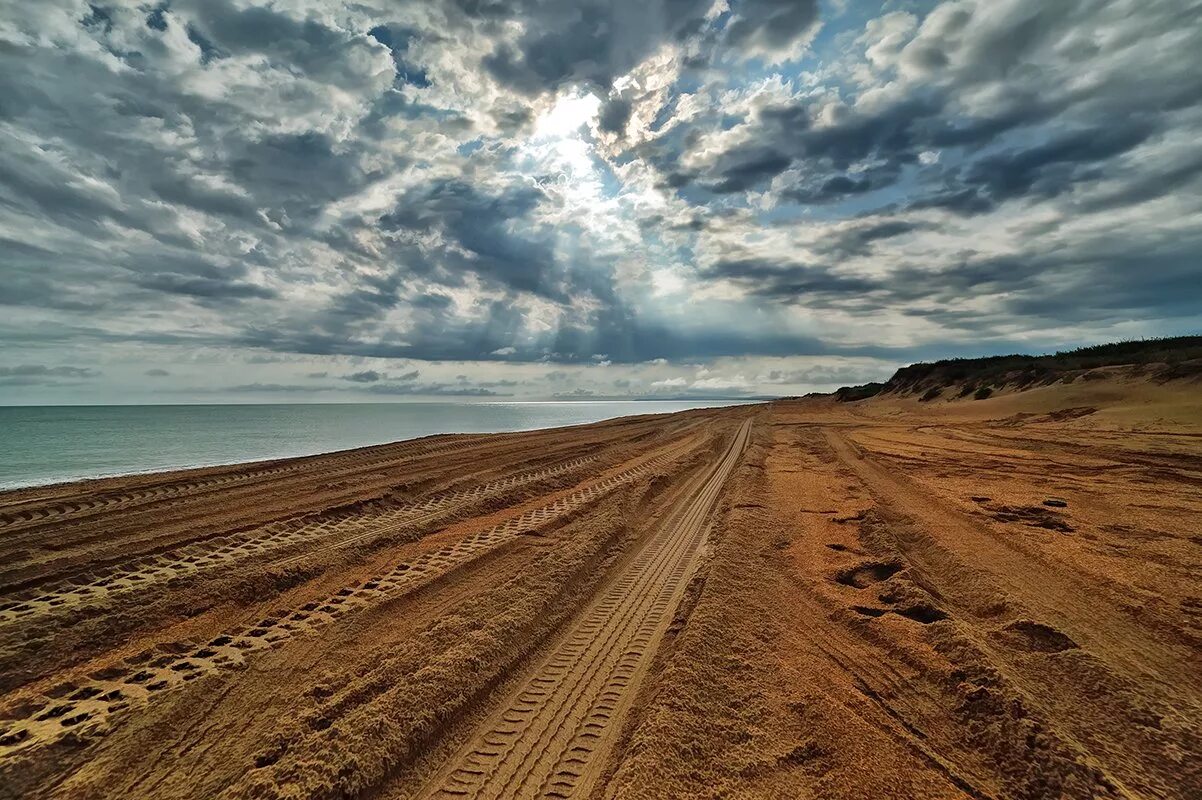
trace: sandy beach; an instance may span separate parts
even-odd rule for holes
[[[1202,791],[1202,420],[1194,382],[1157,383],[1117,368],[1087,381],[932,402],[887,394],[853,404],[815,397],[512,434],[441,436],[308,458],[101,480],[0,493],[0,793],[9,798],[518,797],[1197,797]]]
[[[1202,0],[887,0],[143,0],[0,1],[0,800],[1202,800]]]

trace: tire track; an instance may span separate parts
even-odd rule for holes
[[[201,543],[118,566],[93,580],[67,579],[52,586],[43,586],[30,597],[0,604],[0,627],[103,602],[118,594],[134,590],[143,591],[156,584],[219,568],[227,568],[246,559],[267,555],[276,550],[287,549],[332,538],[335,542],[273,563],[281,567],[304,560],[314,555],[370,538],[391,534],[435,521],[463,507],[502,495],[511,490],[570,473],[596,461],[597,457],[582,457],[565,462],[431,497],[426,500],[371,515],[358,515],[329,520],[304,520],[297,524],[276,524],[244,533],[205,540]]]
[[[98,733],[114,722],[114,714],[147,703],[206,674],[244,665],[249,656],[326,626],[347,615],[397,599],[516,540],[519,536],[549,526],[680,458],[698,446],[692,437],[668,446],[662,453],[639,457],[630,465],[487,529],[467,534],[460,540],[402,562],[391,569],[277,617],[265,618],[255,625],[234,627],[204,643],[193,641],[166,643],[89,674],[87,680],[59,685],[21,704],[14,715],[0,722],[0,759],[30,747],[51,743],[69,734],[85,735]]]
[[[26,622],[42,614],[57,613],[101,602],[113,595],[136,589],[143,590],[163,581],[229,565],[247,558],[255,558],[331,538],[334,542],[273,563],[281,567],[308,559],[311,555],[435,522],[464,508],[503,495],[512,489],[573,473],[580,468],[602,460],[600,456],[583,456],[467,488],[439,494],[392,509],[367,513],[342,511],[316,512],[259,525],[234,533],[196,534],[191,540],[161,551],[131,554],[116,562],[54,575],[0,592],[0,628],[15,621]],[[600,440],[603,444],[623,443],[603,459],[607,463],[617,463],[632,444],[625,433]],[[696,429],[695,423],[650,433],[650,439],[670,439]]]
[[[7,532],[0,552],[0,583],[6,584],[0,594],[13,596],[25,589],[48,584],[82,571],[78,563],[64,568],[53,566],[60,561],[84,562],[102,569],[198,544],[197,531],[212,526],[215,513],[222,529],[208,532],[206,537],[260,528],[374,498],[365,494],[395,488],[399,469],[407,477],[434,472],[454,474],[475,471],[479,454],[487,453],[487,461],[505,465],[509,453],[521,461],[531,447],[543,442],[547,456],[571,457],[581,444],[591,450],[618,445],[624,448],[645,440],[670,438],[682,425],[653,426],[641,425],[606,427],[565,453],[547,432],[495,435],[451,442],[451,449],[424,452],[402,459],[396,457],[399,448],[413,448],[414,444],[386,445],[355,453],[357,463],[368,457],[385,459],[337,473],[318,470],[325,457],[306,459],[310,472],[254,485],[230,488],[190,498],[114,511],[80,519],[47,523],[52,532],[47,538],[45,527]],[[299,499],[303,509],[285,502],[290,496]],[[115,548],[125,551],[119,556],[110,553]],[[271,500],[267,508],[258,499]],[[27,540],[32,547],[20,548]]]
[[[708,519],[727,479],[740,458],[748,440],[751,422],[744,422],[720,461],[705,475],[687,503],[679,508],[615,581],[591,606],[513,696],[483,725],[474,740],[449,764],[421,796],[438,798],[463,797],[486,798],[586,796],[595,783],[624,716],[682,594],[707,528]]]
[[[0,531],[11,533],[30,527],[79,521],[98,513],[124,510],[131,506],[193,499],[214,490],[225,490],[269,478],[287,477],[316,467],[312,458],[302,457],[300,462],[175,482],[154,484],[134,490],[118,490],[91,497],[65,495],[50,502],[43,500],[28,500],[19,505],[42,503],[28,508],[11,507],[0,509]],[[446,437],[435,443],[398,445],[384,453],[366,453],[354,451],[343,456],[332,456],[322,462],[323,477],[394,461],[467,449],[480,443],[480,437]],[[332,474],[328,470],[329,466],[352,465]]]
[[[1090,587],[1079,575],[1026,552],[1012,542],[992,535],[981,522],[923,489],[921,485],[877,462],[873,455],[862,450],[846,434],[829,429],[823,432],[838,461],[860,479],[877,502],[877,513],[898,531],[910,531],[905,547],[907,558],[932,575],[970,571],[979,583],[993,580],[1010,602],[1028,607],[1032,612],[1052,621],[1075,641],[1099,655],[1132,680],[1143,681],[1154,675],[1161,681],[1171,678],[1173,691],[1181,691],[1186,700],[1196,703],[1201,694],[1196,689],[1197,658],[1181,642],[1163,638],[1143,624],[1119,598],[1101,587]]]

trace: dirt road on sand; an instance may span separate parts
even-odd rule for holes
[[[634,694],[682,594],[712,511],[725,483],[746,446],[750,422],[744,422],[719,463],[693,480],[661,527],[552,648],[547,658],[533,670],[521,687],[483,726],[469,747],[452,761],[447,776],[438,782],[432,796],[506,797],[587,794],[596,778]]]
[[[439,437],[303,459],[96,481],[0,493],[0,798],[756,797],[1193,798],[1202,792],[1202,413],[1159,389],[1093,383],[933,404],[897,399],[844,404],[818,399],[623,419],[567,429],[496,435]]]

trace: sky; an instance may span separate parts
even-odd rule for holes
[[[790,395],[882,378],[913,360],[1025,351],[1202,331],[1202,2],[1195,0],[1010,0],[870,3],[847,0],[352,0],[167,0],[157,3],[0,0],[0,404],[696,398]]]

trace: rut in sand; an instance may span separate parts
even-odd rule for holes
[[[426,797],[510,798],[588,796],[642,676],[682,594],[720,491],[747,445],[750,422],[743,423],[720,460],[698,479],[665,523],[621,574],[603,591],[520,687],[482,727],[473,741],[427,791]]]

